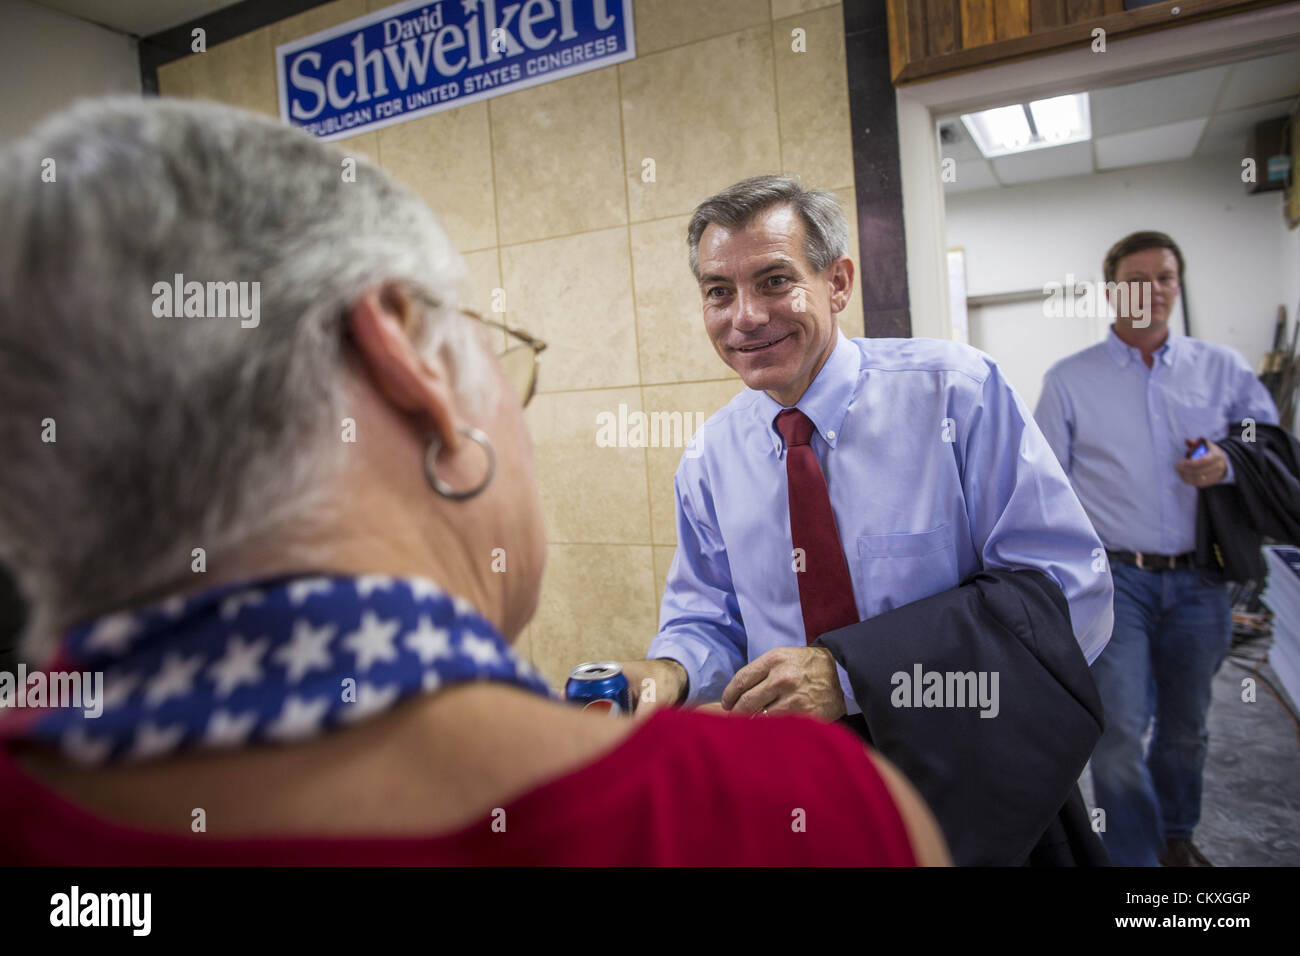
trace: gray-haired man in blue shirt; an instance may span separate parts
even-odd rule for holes
[[[1107,297],[1118,313],[1105,341],[1057,362],[1047,373],[1035,417],[1107,549],[1115,587],[1115,622],[1110,641],[1091,668],[1105,708],[1106,728],[1092,758],[1096,804],[1107,813],[1103,842],[1117,865],[1211,866],[1191,840],[1200,816],[1202,772],[1208,745],[1207,719],[1212,679],[1231,645],[1231,610],[1226,586],[1219,572],[1193,566],[1198,489],[1233,479],[1228,459],[1214,442],[1248,420],[1277,424],[1273,401],[1240,354],[1230,348],[1171,334],[1167,322],[1180,293],[1184,269],[1183,255],[1169,235],[1150,231],[1130,234],[1112,247],[1103,263]],[[1142,740],[1152,716],[1156,720],[1148,754],[1144,754]]]
[[[1094,567],[1101,544],[1031,415],[989,356],[951,341],[920,339],[847,339],[834,319],[850,300],[855,274],[847,222],[833,195],[770,175],[739,182],[699,205],[689,227],[691,268],[699,284],[705,328],[720,358],[739,373],[747,388],[699,430],[696,453],[684,456],[675,479],[678,546],[667,580],[658,633],[645,660],[622,663],[634,688],[652,680],[660,703],[720,701],[735,714],[802,713],[833,720],[863,712],[847,674],[807,625],[817,608],[805,607],[790,507],[787,445],[775,420],[791,407],[810,420],[808,437],[829,504],[826,524],[844,561],[844,626],[954,588],[983,569],[1033,569],[1047,576],[1068,602],[1071,625],[1084,658],[1094,660],[1111,632],[1110,576]]]

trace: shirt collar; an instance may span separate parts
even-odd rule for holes
[[[1111,325],[1108,331],[1105,343],[1109,352],[1114,360],[1123,368],[1131,360],[1141,363],[1141,350],[1127,345],[1120,340]],[[1164,345],[1154,353],[1154,359],[1167,366],[1173,366],[1177,352],[1182,347],[1179,343],[1180,338],[1171,329]]]
[[[811,419],[817,431],[830,448],[835,448],[842,424],[855,391],[861,364],[860,351],[837,327],[837,342],[825,364],[795,406]],[[779,455],[784,447],[784,441],[774,424],[776,416],[785,408],[764,392],[759,392],[754,406],[760,419],[768,429],[774,451]]]

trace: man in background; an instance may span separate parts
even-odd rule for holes
[[[1115,617],[1110,642],[1091,668],[1105,707],[1105,730],[1092,759],[1096,805],[1107,813],[1103,842],[1116,865],[1211,866],[1191,839],[1200,817],[1203,768],[1208,746],[1207,718],[1212,679],[1231,645],[1231,607],[1224,578],[1218,570],[1194,567],[1198,489],[1234,480],[1227,458],[1215,442],[1247,420],[1277,424],[1275,404],[1240,354],[1230,348],[1172,334],[1168,322],[1179,296],[1185,263],[1177,244],[1163,232],[1141,231],[1124,237],[1111,248],[1103,261],[1107,301],[1117,308],[1116,319],[1104,341],[1056,363],[1047,373],[1035,417],[1106,547],[1114,581]],[[1143,752],[1143,736],[1153,716],[1155,723],[1148,754]]]

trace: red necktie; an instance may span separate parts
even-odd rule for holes
[[[786,443],[789,510],[793,546],[804,550],[804,570],[798,573],[798,587],[807,643],[811,644],[824,633],[859,622],[849,569],[842,550],[825,478],[810,441],[814,428],[812,421],[795,407],[778,413],[775,422]]]

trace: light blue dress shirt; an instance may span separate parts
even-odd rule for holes
[[[1103,342],[1061,360],[1047,371],[1035,417],[1107,549],[1171,555],[1194,551],[1198,488],[1181,481],[1174,467],[1186,454],[1185,438],[1221,440],[1232,430],[1240,435],[1243,419],[1277,425],[1277,412],[1271,397],[1239,353],[1227,347],[1171,334],[1148,370],[1138,349],[1125,345],[1111,328]]]
[[[979,569],[1038,569],[1060,586],[1069,604],[1074,633],[1089,664],[1106,645],[1112,626],[1112,586],[1095,533],[1051,450],[1025,407],[987,355],[955,342],[924,339],[847,339],[841,334],[831,355],[797,406],[814,422],[813,448],[823,469],[861,620],[952,588]],[[674,658],[686,668],[691,702],[717,700],[738,668],[779,646],[806,646],[791,535],[784,442],[773,421],[783,407],[761,391],[745,390],[703,424],[675,475],[677,548],[669,571],[657,633],[646,656]],[[861,712],[846,674],[838,669],[849,714]],[[916,634],[918,660],[924,661],[925,634]]]

